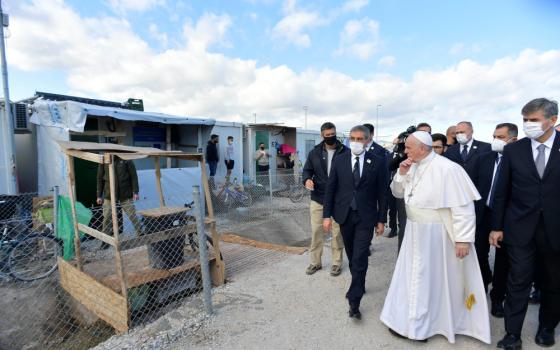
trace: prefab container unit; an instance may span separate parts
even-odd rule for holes
[[[319,131],[303,130],[279,124],[249,124],[245,126],[244,135],[244,162],[243,166],[244,172],[250,179],[256,179],[256,166],[255,153],[260,143],[263,142],[270,153],[270,174],[273,184],[277,181],[279,175],[293,173],[293,169],[287,169],[286,165],[289,160],[289,154],[284,154],[278,151],[280,145],[285,144],[295,149],[298,155],[300,161],[303,165],[310,150],[322,140]]]

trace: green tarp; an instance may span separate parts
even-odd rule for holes
[[[63,258],[68,261],[74,258],[74,247],[73,238],[74,234],[73,225],[71,203],[70,198],[63,196],[58,196],[58,213],[56,233],[56,237],[63,241]],[[76,212],[79,224],[80,223],[88,226],[92,216],[92,212],[82,204],[80,202],[76,202]],[[82,238],[84,234],[80,232],[80,238]]]

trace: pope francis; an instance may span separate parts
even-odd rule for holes
[[[416,131],[407,140],[405,146],[408,159],[403,161],[391,185],[392,194],[398,198],[405,198],[407,221],[404,239],[380,319],[395,336],[424,341],[436,334],[444,335],[450,343],[454,343],[456,334],[471,336],[490,345],[491,340],[489,318],[486,296],[474,246],[476,221],[475,216],[474,201],[480,199],[480,195],[462,167],[443,157],[435,154],[431,149],[432,139],[428,132]]]

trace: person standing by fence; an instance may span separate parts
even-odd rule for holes
[[[312,275],[323,267],[321,261],[324,243],[323,220],[323,205],[325,190],[332,163],[337,156],[343,151],[345,147],[336,137],[336,129],[334,123],[326,122],[321,127],[321,134],[323,141],[316,146],[309,153],[303,171],[303,182],[306,188],[311,191],[310,212],[311,227],[310,264],[305,272],[309,275]],[[343,243],[339,225],[334,221],[331,232],[332,236],[331,246],[332,250],[332,265],[330,275],[335,276],[341,275],[342,267]]]
[[[234,146],[233,144],[234,140],[233,136],[228,136],[227,141],[227,143],[225,151],[225,163],[227,171],[226,175],[228,182],[232,171],[234,167]]]
[[[254,158],[257,163],[257,182],[264,186],[266,181],[262,178],[267,175],[270,168],[269,166],[270,156],[268,149],[266,149],[265,144],[261,142],[256,152],[255,153]]]
[[[212,134],[210,139],[208,142],[206,149],[206,160],[208,164],[209,168],[209,182],[212,189],[215,189],[214,177],[216,173],[217,167],[219,160],[219,156],[218,149],[217,145],[219,141],[219,136],[215,134]]]

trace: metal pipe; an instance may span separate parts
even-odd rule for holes
[[[200,196],[200,189],[198,185],[193,185],[193,194],[194,206],[196,221],[198,238],[199,248],[199,257],[201,268],[203,288],[203,300],[206,312],[210,316],[213,312],[211,294],[211,279],[209,265],[207,248],[206,244],[207,240],[204,228],[205,217],[204,210]]]
[[[1,0],[0,1],[0,54],[2,74],[2,79],[4,98],[5,123],[1,123],[6,127],[2,127],[4,134],[3,146],[4,152],[4,166],[7,174],[6,179],[6,190],[7,194],[17,194],[16,167],[16,162],[14,148],[14,129],[10,102],[8,82],[7,62],[6,61],[4,35],[4,14],[2,8]]]

